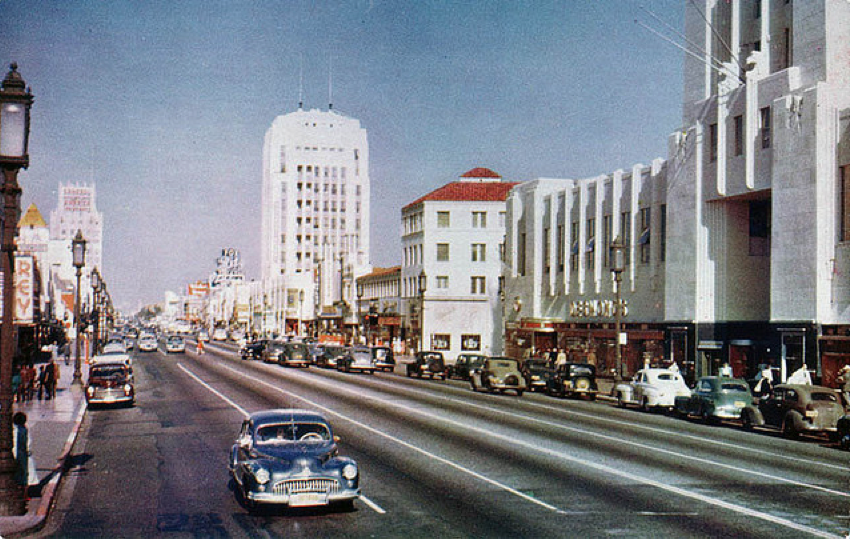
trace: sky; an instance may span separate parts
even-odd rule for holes
[[[478,166],[493,169],[507,181],[526,181],[541,177],[587,178],[666,156],[667,136],[681,125],[682,51],[641,27],[636,20],[680,42],[672,29],[681,31],[685,0],[517,0],[513,1],[245,0],[0,0],[0,65],[3,77],[13,61],[35,96],[29,148],[31,167],[19,174],[23,208],[34,202],[47,220],[57,205],[59,183],[95,184],[104,223],[103,273],[115,305],[131,313],[142,305],[162,301],[166,290],[185,293],[185,284],[209,278],[222,247],[240,250],[247,279],[259,279],[262,138],[275,117],[296,110],[302,87],[305,108],[332,109],[359,120],[368,133],[370,152],[372,265],[383,268],[401,263],[401,207]]]

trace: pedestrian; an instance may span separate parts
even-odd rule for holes
[[[70,361],[70,353],[71,349],[70,342],[66,341],[63,347],[63,351],[64,355],[65,365],[69,365]]]
[[[14,434],[13,437],[13,453],[16,463],[15,479],[17,483],[25,488],[29,485],[38,483],[38,479],[34,461],[31,455],[29,433],[26,425],[27,417],[25,413],[19,411],[14,414],[13,419]]]
[[[38,386],[37,394],[38,400],[42,400],[44,395],[44,391],[46,380],[46,378],[44,366],[40,366],[38,370],[38,375],[36,381]]]
[[[197,342],[197,346],[196,350],[198,355],[203,355],[204,353],[204,343],[202,339],[198,339]]]
[[[836,379],[837,389],[841,392],[844,402],[845,407],[850,405],[850,365],[845,365],[838,371],[838,375]]]
[[[50,362],[53,366],[54,371],[53,394],[55,398],[55,393],[60,379],[61,371],[60,365],[56,361],[51,360]]]
[[[54,363],[50,362],[44,368],[44,379],[43,384],[44,386],[45,400],[51,400],[55,395],[55,387],[56,383]]]
[[[13,400],[19,402],[23,400],[21,396],[22,380],[22,367],[18,366],[13,372],[12,381],[12,390]]]
[[[566,353],[563,349],[559,349],[558,351],[557,349],[556,360],[556,366],[566,365],[567,361],[567,357]]]
[[[732,377],[733,372],[731,367],[728,363],[724,363],[722,367],[720,368],[719,375],[723,377]]]
[[[32,396],[32,378],[33,376],[31,366],[27,365],[23,365],[21,369],[21,383],[19,391],[21,403],[30,400]]]
[[[791,384],[812,385],[812,382],[810,374],[805,364],[804,364],[791,375],[788,379],[786,383]]]
[[[760,397],[764,395],[769,395],[772,390],[773,376],[771,367],[766,364],[761,364],[762,369],[758,374],[756,378],[757,382],[753,391],[755,395]]]

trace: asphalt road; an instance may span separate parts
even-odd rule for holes
[[[847,466],[850,455],[821,440],[788,441],[768,432],[745,433],[733,425],[712,426],[618,407],[608,403],[562,400],[527,393],[522,397],[473,393],[465,383],[410,379],[394,374],[346,374],[320,369],[295,369],[239,360],[232,347],[209,345],[205,355],[136,354],[137,403],[133,408],[90,410],[84,422],[71,468],[42,537],[513,537],[844,537],[850,524],[850,487]],[[321,509],[271,510],[249,515],[229,487],[227,457],[244,415],[263,408],[302,407],[325,412],[341,439],[340,452],[359,461],[363,497],[349,513]]]

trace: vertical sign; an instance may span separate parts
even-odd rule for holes
[[[34,320],[34,260],[32,256],[17,256],[15,259],[15,324],[33,324]]]

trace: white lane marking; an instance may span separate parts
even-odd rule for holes
[[[467,430],[471,431],[556,458],[636,482],[655,487],[662,490],[724,509],[818,537],[836,538],[840,536],[810,527],[760,511],[691,491],[628,472],[545,448],[506,435],[498,434],[476,426],[463,423],[428,412],[400,404],[396,401],[391,401],[346,389],[322,380],[322,384],[374,401]],[[301,400],[340,417],[345,416],[298,395],[221,364],[224,368],[240,374],[280,392]],[[428,452],[366,426],[366,428],[381,435],[399,442],[408,447],[427,454]],[[549,505],[542,501],[531,498],[537,505]],[[452,465],[449,461],[435,455],[436,459]],[[556,512],[563,512],[550,505]],[[478,476],[477,472],[468,471],[474,475]],[[351,419],[356,424],[360,423]],[[516,491],[519,495],[526,496]],[[493,481],[485,478],[488,482]],[[454,465],[460,469],[464,468]]]
[[[451,467],[516,496],[557,513],[565,513],[561,509],[517,490],[507,485],[492,479],[440,456],[415,446],[408,442],[388,434],[304,397],[273,385],[265,381],[251,376],[220,363],[219,366],[250,379],[255,382],[266,386],[271,389],[307,403],[314,407],[351,423],[363,429],[385,438],[405,447]]]
[[[246,410],[224,395],[212,387],[182,365],[178,363],[177,367],[187,374],[204,387],[226,402],[228,404],[243,414],[244,417],[249,417],[250,415]]]
[[[246,417],[250,415],[246,410],[199,378],[199,377],[187,369],[181,364],[177,364],[178,367],[204,387],[236,409]],[[361,494],[359,498],[362,501],[376,512],[380,514],[384,514],[387,512],[374,502]]]

